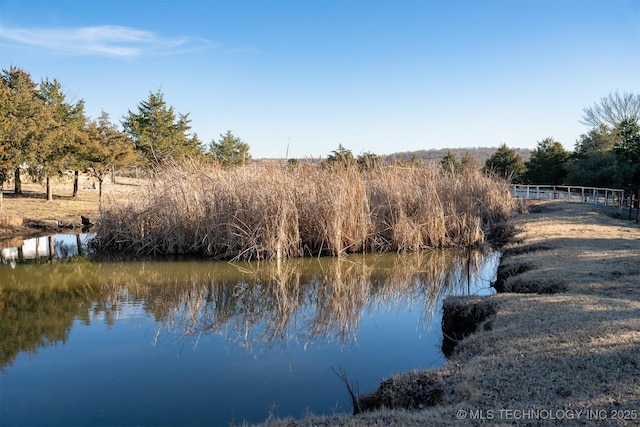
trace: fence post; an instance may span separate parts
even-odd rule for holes
[[[623,208],[624,202],[624,191],[621,191],[619,197],[619,209],[621,213]]]

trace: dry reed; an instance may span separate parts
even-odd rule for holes
[[[483,244],[485,231],[496,221],[506,218],[515,206],[505,185],[474,170],[453,173],[445,171],[438,165],[387,165],[362,173],[357,167],[309,165],[296,166],[254,165],[228,170],[209,164],[190,163],[170,166],[156,172],[142,191],[129,201],[108,200],[102,208],[95,244],[103,250],[141,256],[168,254],[193,254],[233,260],[256,260],[298,257],[306,255],[338,255],[351,252],[415,251],[427,248],[465,247]]]

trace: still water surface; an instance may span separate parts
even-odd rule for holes
[[[488,294],[498,260],[498,253],[435,251],[416,254],[363,255],[255,264],[208,261],[88,261],[82,258],[43,263],[21,263],[5,256],[0,264],[0,334],[2,342],[0,365],[0,425],[78,426],[195,425],[226,426],[230,423],[259,422],[271,415],[301,417],[306,413],[352,412],[345,386],[330,368],[343,369],[362,392],[374,391],[382,380],[398,372],[441,366],[445,360],[441,352],[440,305],[444,294]]]

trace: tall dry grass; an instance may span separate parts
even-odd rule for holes
[[[189,163],[170,166],[156,172],[146,187],[129,200],[107,200],[101,211],[96,243],[100,249],[141,256],[168,254],[194,254],[234,260],[257,260],[368,251],[414,251],[429,248],[474,246],[484,242],[484,231],[496,221],[506,218],[515,207],[506,186],[474,169],[456,173],[445,171],[438,165],[386,165],[362,173],[357,167],[309,165],[296,166],[254,165],[228,170],[209,164]]]

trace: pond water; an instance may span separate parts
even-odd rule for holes
[[[363,394],[375,390],[381,381],[398,372],[438,367],[443,364],[440,302],[446,294],[492,294],[489,282],[494,279],[499,253],[432,251],[415,254],[353,255],[341,258],[302,259],[256,264],[198,260],[115,262],[74,258],[45,263],[17,262],[18,256],[3,254],[0,266],[0,335],[2,339],[0,366],[0,421],[1,425],[60,426],[201,425],[216,426],[262,421],[271,415],[301,417],[308,413],[352,412],[347,388],[331,369],[342,369]]]
[[[18,262],[28,262],[68,258],[89,253],[88,242],[94,234],[84,233],[80,234],[60,234],[24,239],[14,239],[7,242],[0,242],[0,263],[9,263],[14,265]]]

